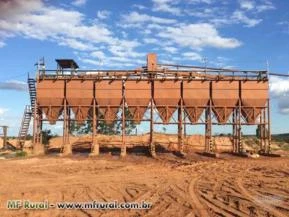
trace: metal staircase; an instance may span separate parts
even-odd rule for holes
[[[24,143],[26,139],[27,134],[29,130],[29,126],[30,124],[31,118],[34,112],[36,99],[36,93],[35,80],[30,78],[28,78],[28,83],[30,98],[31,105],[26,105],[25,108],[21,124],[19,131],[18,138],[18,148],[23,148]]]
[[[33,115],[34,112],[35,105],[36,99],[36,92],[35,79],[28,78],[29,93],[30,95],[31,109]]]

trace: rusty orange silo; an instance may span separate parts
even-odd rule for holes
[[[192,123],[196,123],[199,119],[203,112],[205,107],[206,107],[210,98],[210,83],[207,81],[184,81],[183,84],[183,92],[184,108],[187,114],[189,119]]]
[[[239,82],[237,81],[212,81],[212,100],[213,108],[212,108],[218,122],[223,124],[227,122],[234,109],[238,103],[239,97]]]
[[[69,105],[71,107],[76,119],[77,123],[81,124],[82,123],[87,119],[89,111],[93,102],[94,95],[93,90],[94,86],[93,81],[87,80],[71,80],[67,82],[66,87],[66,98]]]
[[[50,124],[55,124],[61,114],[63,110],[64,94],[64,81],[62,80],[40,80],[37,84],[37,101],[38,105],[40,108],[44,113]]]
[[[180,98],[180,81],[177,81],[167,80],[165,81],[155,81],[154,84],[154,100],[161,119],[162,119],[163,123],[169,123],[170,120],[178,105]]]
[[[122,81],[120,80],[113,80],[115,81],[109,80],[100,80],[102,81],[97,81],[95,84],[95,96],[98,107],[99,105],[100,111],[104,116],[105,121],[110,124],[111,123],[116,119],[117,113],[121,104],[122,100]]]
[[[145,112],[147,108],[151,98],[151,83],[148,81],[126,81],[125,84],[125,97],[128,108],[134,119],[135,123],[140,123],[143,118]]]
[[[253,124],[261,113],[262,109],[261,107],[265,107],[268,99],[269,97],[268,89],[269,89],[268,81],[253,81],[247,80],[249,81],[242,81],[241,85],[242,93],[241,91],[242,107],[242,114],[245,119],[246,119],[247,123]]]

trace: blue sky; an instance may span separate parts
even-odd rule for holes
[[[273,0],[150,0],[146,1],[128,0],[123,1],[111,0],[102,1],[84,0],[67,1],[31,0],[1,0],[0,8],[0,125],[6,124],[10,127],[9,132],[12,136],[17,134],[20,124],[24,107],[29,101],[26,82],[28,71],[33,77],[35,72],[35,64],[40,57],[45,57],[47,68],[55,68],[54,58],[74,58],[83,69],[133,69],[145,64],[145,57],[148,52],[158,52],[159,62],[166,63],[177,63],[204,66],[206,64],[212,66],[246,69],[265,69],[269,66],[270,71],[288,74],[289,68],[289,1]],[[289,79],[272,77],[270,81],[271,85],[270,92],[272,99],[272,133],[282,133],[289,132]],[[219,128],[214,132],[223,132]]]

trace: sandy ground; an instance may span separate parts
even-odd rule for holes
[[[154,133],[154,142],[169,150],[174,151],[178,151],[178,136],[175,134],[168,134]],[[197,151],[203,151],[205,142],[205,136],[201,135],[192,135],[184,137],[184,152]],[[98,134],[95,138],[98,143],[102,147],[119,147],[122,142],[122,136],[118,135],[104,135]],[[73,149],[88,149],[91,147],[91,143],[92,137],[85,135],[83,136],[70,136],[69,140],[71,145]],[[127,147],[144,146],[148,146],[150,137],[148,133],[143,135],[126,135],[126,143]],[[214,137],[213,141],[218,151],[232,151],[232,141],[230,137],[227,137]],[[48,149],[52,150],[55,149],[59,149],[62,145],[63,141],[63,137],[54,137],[49,142]]]
[[[89,158],[83,153],[75,154],[70,158],[53,155],[37,158],[1,160],[0,165],[1,180],[0,185],[0,216],[76,216],[157,216],[255,216],[289,216],[289,157],[275,158],[261,157],[257,159],[244,158],[223,154],[220,159],[214,159],[195,154],[190,154],[184,159],[180,158],[169,152],[159,153],[156,160],[140,153],[130,153],[124,160],[116,155],[112,155],[103,152],[99,157]],[[145,201],[152,203],[152,208],[147,210],[61,210],[53,208],[46,210],[7,210],[6,205],[7,201],[12,199],[39,201],[47,200],[51,203],[66,201],[78,202],[83,201],[112,201],[116,200],[120,202]]]

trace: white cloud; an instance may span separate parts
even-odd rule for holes
[[[188,25],[182,24],[178,27],[168,27],[158,34],[160,37],[168,39],[177,44],[181,46],[190,48],[191,49],[201,49],[205,47],[228,48],[235,48],[241,45],[241,42],[234,38],[227,38],[220,36],[217,30],[213,25],[205,23],[199,24],[190,24]]]
[[[122,16],[124,24],[141,24],[145,23],[162,24],[171,24],[176,23],[176,20],[152,16],[145,14],[141,14],[137,12],[132,12],[130,13]]]
[[[213,0],[188,0],[189,3],[194,4],[201,4],[199,3],[212,4],[213,2]]]
[[[167,12],[176,15],[180,15],[181,13],[181,9],[175,6],[179,1],[177,0],[152,0],[153,4],[152,10],[154,11]]]
[[[135,59],[123,57],[119,57],[115,56],[113,57],[108,57],[101,61],[89,58],[81,58],[80,56],[80,60],[85,63],[99,67],[102,65],[106,65],[111,68],[116,67],[136,67],[142,64],[144,64],[144,60],[142,59]]]
[[[203,57],[199,54],[195,52],[186,52],[181,55],[186,59],[196,61],[202,61],[203,59]]]
[[[287,96],[289,97],[289,79],[287,78],[274,77],[270,77],[270,91],[272,95],[272,96],[276,97]],[[288,100],[289,102],[289,99]]]
[[[246,27],[253,27],[257,25],[261,22],[262,22],[262,19],[258,19],[250,18],[244,14],[245,13],[239,10],[238,10],[234,12],[232,16],[232,19],[236,20],[238,22],[244,23]]]
[[[139,52],[145,44],[155,44],[154,49],[164,50],[168,53],[175,54],[180,47],[187,47],[190,49],[201,49],[205,47],[228,48],[234,48],[240,46],[241,43],[235,38],[227,38],[220,35],[215,26],[207,23],[193,24],[180,23],[177,19],[151,15],[133,11],[127,14],[121,16],[121,22],[115,25],[122,24],[125,27],[137,27],[142,28],[142,31],[134,30],[133,34],[129,31],[114,29],[114,25],[107,25],[104,20],[109,17],[111,12],[104,10],[100,10],[96,12],[97,19],[91,20],[82,13],[74,9],[70,9],[49,5],[48,1],[34,0],[28,0],[26,5],[20,0],[11,0],[14,4],[0,4],[0,10],[4,12],[13,7],[14,12],[8,14],[0,20],[0,47],[5,45],[5,40],[10,37],[14,37],[18,36],[22,37],[48,41],[71,48],[75,51],[79,51],[83,54],[82,59],[108,58],[112,61],[124,62],[130,60],[132,64],[139,62],[139,59],[145,57],[145,52]],[[153,10],[172,13],[170,9],[175,8],[179,5],[180,1],[164,0],[153,0],[153,4],[158,5]],[[129,38],[135,34],[139,38],[140,33],[144,35],[140,43],[137,39]],[[214,1],[208,0],[198,0],[200,3],[209,4]],[[191,0],[190,4],[197,0]]]
[[[4,0],[0,1],[0,19],[5,19],[17,16],[19,14],[25,14],[40,8],[42,5],[42,1],[40,0],[28,0],[24,1],[18,0]]]
[[[86,4],[86,0],[74,0],[72,3],[73,5],[78,6],[82,6]]]
[[[4,90],[10,90],[23,91],[27,91],[27,83],[22,81],[13,80],[9,80],[11,81],[0,82],[0,91],[1,89]]]
[[[122,41],[117,44],[111,45],[108,49],[114,56],[125,57],[138,57],[143,56],[143,53],[139,53],[134,51],[134,49],[140,45],[140,43],[134,40],[135,41]]]
[[[0,48],[5,46],[6,44],[4,42],[0,41]]]
[[[147,44],[158,44],[160,41],[155,38],[144,38],[143,41]]]
[[[104,42],[109,43],[112,41],[116,41],[111,37],[112,33],[108,29],[101,25],[87,25],[83,24],[84,15],[76,11],[65,11],[64,9],[51,7],[43,7],[33,13],[27,14],[17,15],[12,19],[2,19],[0,22],[0,28],[5,31],[11,35],[22,35],[26,37],[31,38],[42,40],[50,40],[58,42],[59,38],[64,37],[77,39],[81,38],[85,41],[91,41],[91,43],[99,43]]]
[[[270,10],[272,10],[276,9],[274,5],[271,1],[267,0],[263,0],[263,3],[257,5],[256,8],[257,12],[262,12]]]
[[[144,6],[139,4],[135,4],[131,7],[136,8],[140,10],[143,10],[147,8],[147,7]]]
[[[175,47],[174,47],[168,46],[170,47],[163,47],[163,50],[173,54],[177,52],[179,50]]]
[[[93,59],[85,58],[80,57],[79,59],[84,63],[87,63],[92,65],[99,66],[101,65],[101,61]]]
[[[280,112],[284,114],[289,114],[289,105],[287,106],[288,108],[282,108],[281,107]]]
[[[40,8],[34,8],[33,12],[22,9],[17,11],[26,11],[21,14],[15,14],[15,16],[4,18],[0,20],[0,37],[1,45],[4,45],[5,37],[21,36],[41,40],[47,40],[52,41],[60,45],[69,47],[75,50],[86,51],[95,50],[95,47],[103,46],[103,45],[113,51],[121,51],[120,56],[131,56],[127,53],[131,52],[135,56],[138,54],[133,50],[140,44],[135,40],[123,40],[114,35],[105,25],[100,23],[88,24],[85,23],[85,15],[75,10],[67,10],[46,5],[43,4],[38,7]],[[104,12],[102,11],[101,15],[104,19]],[[3,4],[0,8],[4,8]],[[155,21],[161,21],[157,19]]]
[[[95,51],[90,54],[92,55],[90,56],[95,57],[101,60],[105,59],[106,57],[104,53],[105,52],[99,51]]]
[[[255,2],[251,0],[239,0],[240,7],[243,9],[247,10],[251,10],[255,8]]]
[[[16,14],[9,14],[2,18],[2,14],[0,12],[0,47],[5,45],[5,39],[18,36],[26,38],[33,38],[33,39],[50,41],[57,44],[71,48],[75,51],[81,51],[84,56],[82,59],[105,58],[104,53],[102,54],[100,50],[106,50],[108,57],[116,57],[129,58],[132,64],[135,58],[144,57],[144,53],[135,51],[141,45],[137,40],[123,39],[125,35],[121,36],[117,35],[109,29],[111,28],[100,21],[109,15],[109,11],[98,11],[98,18],[100,19],[93,23],[89,21],[85,15],[75,10],[70,9],[68,10],[60,7],[52,6],[38,0],[30,0],[32,7],[30,8],[19,0],[13,0],[14,4],[9,4],[7,5],[0,2],[0,11],[8,11],[11,7]],[[149,21],[161,22],[162,23],[167,21],[153,17],[149,17]],[[2,83],[2,88],[10,88],[12,84]]]
[[[69,38],[59,37],[58,40],[58,44],[64,46],[70,47],[70,48],[82,51],[87,51],[95,49],[93,45],[88,43],[89,42],[83,42],[79,40],[71,38]]]
[[[253,0],[239,0],[240,8],[248,11],[253,10],[259,13],[269,10],[272,10],[276,8],[270,0],[262,0],[258,2],[257,2]]]
[[[2,115],[8,111],[9,110],[5,108],[1,108],[0,106],[0,115]]]
[[[283,96],[279,98],[278,99],[278,104],[279,112],[282,114],[288,114],[289,116],[289,99],[288,101],[289,96]]]
[[[239,8],[232,11],[231,3],[228,5],[229,1],[218,1],[218,4],[211,4],[210,7],[206,6],[201,6],[197,5],[196,7],[188,7],[184,8],[184,13],[190,16],[195,17],[205,23],[205,22],[214,24],[216,26],[232,25],[239,24],[243,24],[247,27],[254,27],[262,22],[262,18],[261,13],[266,12],[264,11],[275,9],[275,7],[271,1],[267,0],[238,0]],[[191,0],[199,4],[201,0]],[[214,3],[215,1],[210,2]]]
[[[163,29],[164,26],[161,24],[151,23],[147,25],[147,29],[152,30],[152,29],[157,30]]]
[[[270,78],[270,93],[272,97],[273,97],[278,101],[278,105],[280,113],[287,114],[289,114],[289,78],[271,77]]]
[[[98,11],[97,14],[97,18],[101,19],[102,20],[107,19],[110,15],[111,13],[109,11],[105,10],[100,10],[102,11]]]

